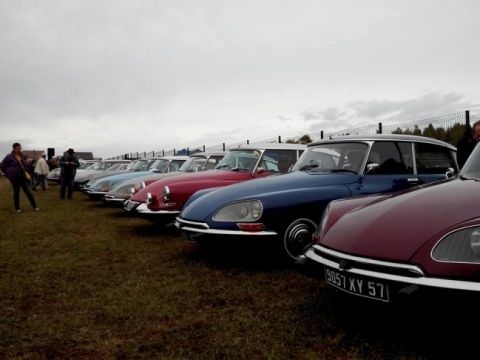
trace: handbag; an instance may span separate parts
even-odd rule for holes
[[[22,161],[17,159],[17,161],[18,161],[20,165],[23,170],[25,179],[28,181],[26,182],[31,182],[32,178],[29,172],[27,171],[26,170],[23,165]]]

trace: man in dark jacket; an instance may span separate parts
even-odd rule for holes
[[[61,158],[59,162],[61,168],[60,177],[61,190],[60,188],[60,198],[65,200],[65,193],[67,188],[67,198],[72,199],[74,180],[76,173],[76,171],[79,166],[79,162],[77,158],[74,154],[74,150],[70,148]]]
[[[464,164],[475,147],[480,139],[480,121],[478,121],[473,124],[471,130],[468,126],[463,137],[457,144],[457,161],[460,168],[462,168]]]

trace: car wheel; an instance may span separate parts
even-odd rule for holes
[[[312,245],[312,235],[317,227],[315,222],[307,218],[299,218],[292,222],[286,229],[283,237],[282,248],[283,251],[288,258],[296,262],[305,260],[304,252]]]

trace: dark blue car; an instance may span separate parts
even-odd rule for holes
[[[312,243],[312,234],[315,230],[324,209],[331,200],[365,194],[399,191],[414,186],[455,176],[458,172],[458,166],[456,162],[456,148],[447,143],[424,137],[400,135],[374,135],[364,137],[350,136],[310,144],[290,173],[237,184],[218,189],[209,189],[195,193],[185,205],[176,222],[176,226],[188,237],[201,243],[214,239],[224,241],[234,238],[274,239],[280,242],[282,252],[291,259],[298,261],[304,259],[304,252]]]

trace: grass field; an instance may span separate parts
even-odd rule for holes
[[[277,259],[267,247],[239,247],[210,252],[185,241],[172,230],[167,231],[157,228],[144,220],[126,217],[121,211],[87,199],[83,194],[75,193],[73,201],[59,200],[57,186],[52,186],[48,192],[35,192],[41,212],[31,211],[23,194],[21,201],[24,212],[16,215],[13,210],[10,185],[4,177],[0,180],[0,357],[16,359],[84,358],[101,359],[143,358],[232,359],[270,358],[275,359],[394,358],[478,357],[476,332],[464,331],[465,324],[477,322],[478,310],[446,303],[442,297],[420,305],[410,302],[387,306],[354,298],[327,287],[320,281],[306,277]]]

